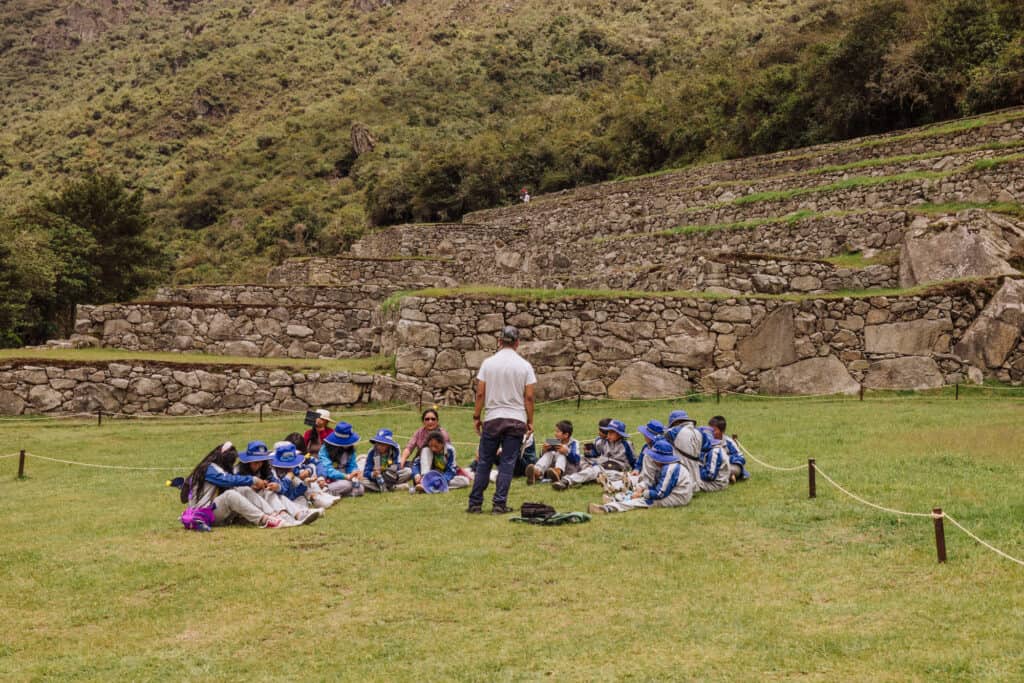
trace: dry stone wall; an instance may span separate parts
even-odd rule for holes
[[[306,285],[344,287],[356,297],[375,297],[381,300],[395,291],[411,288],[455,286],[459,281],[451,258],[422,259],[416,258],[402,258],[388,259],[345,256],[341,257],[321,257],[290,259],[271,270],[268,276],[268,283],[276,285]]]
[[[0,361],[0,415],[15,415],[34,413],[95,413],[142,415],[193,415],[252,410],[262,405],[266,410],[300,411],[319,406],[349,406],[376,401],[419,401],[419,387],[387,377],[345,372],[309,372],[248,366],[191,366],[151,362],[139,363],[117,362],[96,364],[80,363],[49,363],[45,365],[26,361]]]
[[[648,381],[663,387],[669,395],[681,395],[695,387],[776,393],[853,393],[863,384],[868,387],[933,388],[956,381],[980,381],[984,375],[1015,381],[1024,380],[1024,357],[1019,328],[1012,328],[1013,304],[989,322],[1003,334],[1004,348],[993,357],[957,355],[953,349],[967,345],[977,349],[986,346],[965,336],[994,294],[995,285],[958,288],[925,296],[825,299],[795,301],[749,298],[719,300],[674,298],[588,299],[530,302],[483,299],[411,298],[404,299],[396,327],[398,379],[422,383],[439,400],[469,400],[475,370],[496,347],[496,334],[505,323],[518,326],[522,335],[521,352],[539,372],[541,398],[548,399],[578,395],[624,397],[651,395]],[[988,340],[992,331],[978,332]]]
[[[364,300],[344,307],[304,305],[247,305],[184,303],[139,303],[78,306],[75,328],[76,339],[107,347],[146,351],[194,351],[220,355],[304,358],[341,358],[373,355],[381,351],[381,337],[387,321],[376,301]]]

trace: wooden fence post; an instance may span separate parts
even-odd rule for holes
[[[809,498],[813,499],[816,498],[816,481],[815,458],[808,458],[808,476]]]
[[[25,459],[26,453],[24,449],[21,449],[19,455],[18,479],[23,479],[24,477]]]
[[[944,516],[941,508],[933,508],[933,519],[934,523],[937,557],[939,563],[945,563],[947,559],[943,520]]]

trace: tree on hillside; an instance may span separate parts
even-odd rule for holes
[[[88,258],[98,271],[85,288],[78,291],[81,295],[91,297],[96,303],[133,298],[153,279],[162,260],[160,251],[144,234],[150,222],[142,208],[142,194],[140,190],[130,193],[125,189],[123,182],[116,177],[93,174],[69,185],[56,197],[42,201],[43,208],[90,235],[95,244],[95,252]]]
[[[93,175],[71,184],[57,196],[40,198],[24,210],[0,220],[0,242],[8,246],[6,253],[0,253],[0,267],[4,274],[0,279],[0,343],[7,346],[38,343],[55,336],[70,333],[74,320],[74,308],[79,303],[101,303],[134,297],[155,278],[163,253],[144,235],[148,222],[142,210],[140,193],[129,194],[117,178]]]

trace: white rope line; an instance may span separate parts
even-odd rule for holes
[[[0,455],[0,459],[5,459],[19,456],[21,454],[19,453],[14,453],[10,454]]]
[[[904,516],[933,518],[932,512],[925,513],[911,512],[890,508],[873,503],[845,489],[823,471],[815,464],[815,471],[823,477],[836,488],[848,496],[861,503],[876,509],[893,514]]]
[[[144,471],[181,471],[184,467],[139,467],[112,465],[107,465],[66,460],[43,456],[38,455],[26,452],[26,456],[37,459],[70,465],[104,469]]]
[[[1024,567],[1024,561],[1016,558],[993,546],[980,538],[947,513],[943,512],[943,517],[954,525],[975,541],[1004,558],[1016,563]]]
[[[781,467],[770,464],[756,457],[738,441],[734,441],[743,453],[762,466],[770,470],[786,472],[801,470],[806,469],[807,465],[800,465],[792,467]]]

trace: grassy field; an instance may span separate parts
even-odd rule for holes
[[[780,473],[752,464],[753,479],[719,494],[702,494],[687,508],[598,517],[586,525],[545,529],[512,524],[505,518],[465,515],[466,492],[414,497],[402,493],[344,501],[312,527],[275,531],[231,527],[200,535],[180,529],[176,491],[164,487],[164,478],[182,473],[220,440],[276,439],[301,426],[291,417],[257,423],[249,416],[128,422],[0,421],[1,454],[26,447],[33,453],[95,463],[169,468],[168,473],[89,469],[29,459],[27,480],[15,481],[16,457],[0,460],[0,493],[3,497],[0,675],[5,679],[169,679],[554,680],[1018,680],[1024,665],[1022,569],[949,529],[949,564],[936,564],[931,520],[891,516],[855,503],[819,479],[819,498],[808,500],[805,472]],[[797,465],[815,456],[822,470],[872,502],[921,513],[940,505],[979,535],[1014,555],[1024,555],[1019,445],[1024,439],[1024,407],[1018,393],[981,389],[960,395],[874,397],[861,401],[729,399],[684,404],[701,421],[720,411],[754,454],[777,465]],[[562,417],[574,420],[579,438],[589,437],[598,418],[615,414],[632,427],[677,406],[664,402],[586,402],[578,412],[572,402],[541,406],[536,423],[545,435]],[[595,487],[561,493],[515,481],[510,501],[543,500],[562,510],[582,510],[599,496]],[[364,436],[383,425],[409,435],[419,415],[396,410],[346,414]],[[444,408],[440,414],[467,463],[473,440],[468,408]]]

